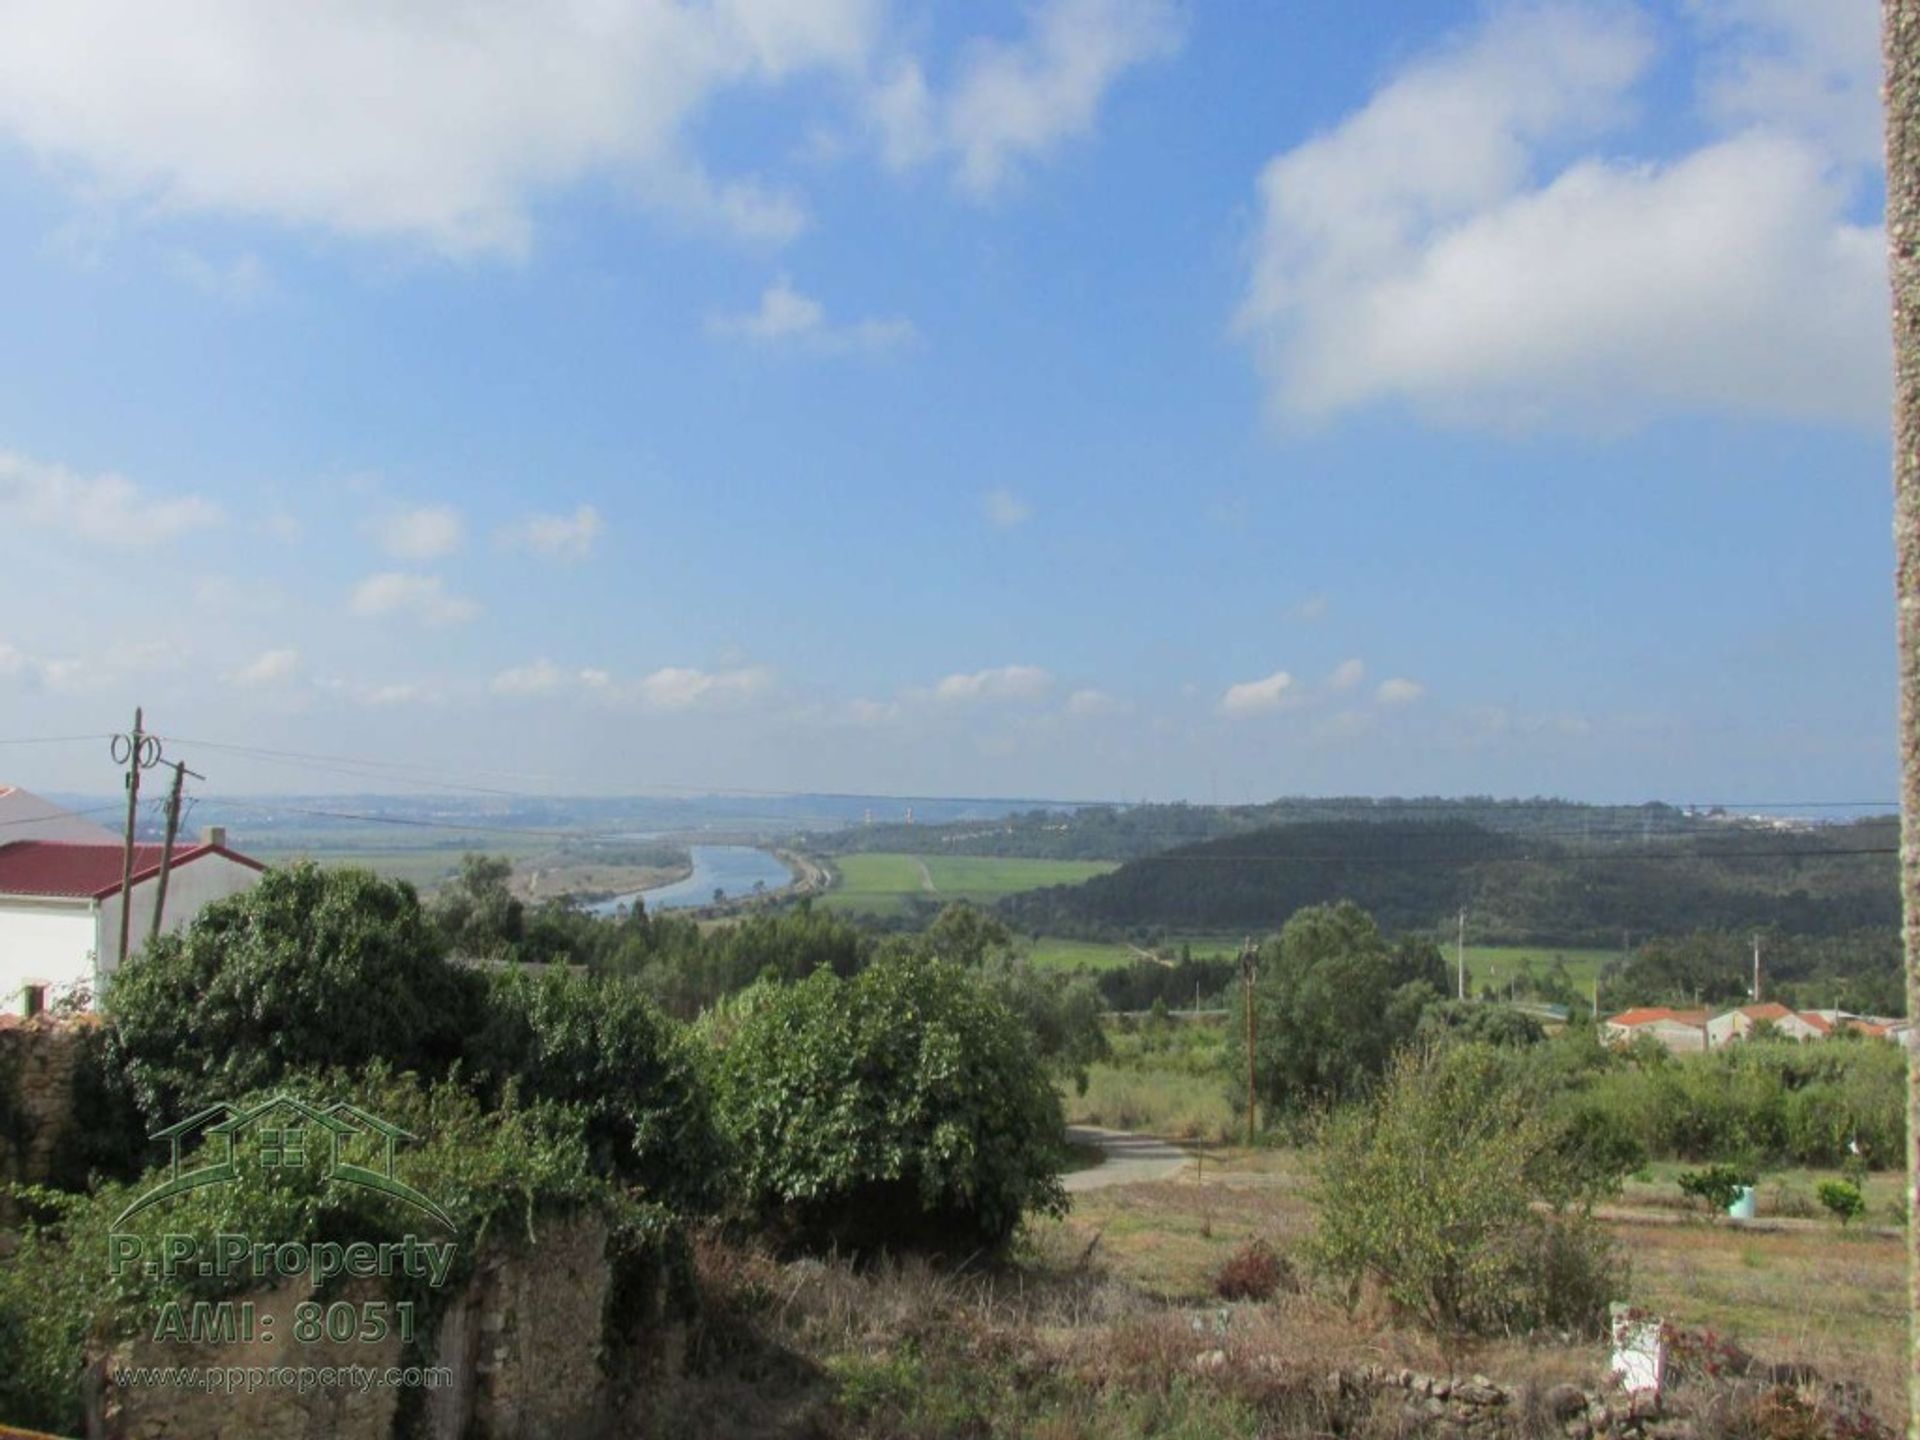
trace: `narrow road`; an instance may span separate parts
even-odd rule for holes
[[[1153,1137],[1090,1126],[1068,1126],[1068,1140],[1075,1145],[1096,1146],[1106,1154],[1104,1162],[1092,1168],[1073,1172],[1063,1176],[1064,1187],[1071,1193],[1117,1185],[1156,1181],[1171,1178],[1186,1166],[1190,1157],[1175,1145]]]

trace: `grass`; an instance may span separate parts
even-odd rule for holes
[[[1127,967],[1141,959],[1141,948],[1122,942],[1091,941],[1043,936],[1032,941],[1026,951],[1031,962],[1039,969],[1078,969],[1095,971]],[[1176,958],[1184,944],[1196,959],[1238,955],[1241,937],[1195,935],[1176,937],[1151,948],[1162,958]]]
[[[1611,950],[1532,946],[1468,946],[1464,950],[1470,988],[1477,994],[1483,984],[1503,985],[1514,976],[1522,964],[1530,964],[1536,977],[1543,980],[1551,973],[1557,960],[1564,959],[1576,994],[1590,997],[1594,981],[1602,966],[1619,959],[1618,952]],[[1455,960],[1455,946],[1443,944],[1442,949],[1451,970]]]
[[[966,856],[922,856],[878,853],[838,856],[833,863],[840,879],[817,903],[829,910],[887,916],[907,914],[916,898],[938,904],[960,899],[985,906],[1014,893],[1046,886],[1077,883],[1116,868],[1112,863]]]

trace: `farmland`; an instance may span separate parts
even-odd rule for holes
[[[818,903],[833,911],[889,917],[908,915],[916,898],[938,905],[961,899],[985,906],[1011,894],[1050,885],[1074,884],[1116,868],[1109,862],[876,853],[843,855],[833,861],[837,881]]]

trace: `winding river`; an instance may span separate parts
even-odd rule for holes
[[[689,847],[693,873],[679,882],[638,893],[649,911],[698,907],[712,904],[715,889],[721,889],[729,899],[750,895],[758,882],[770,891],[789,885],[793,878],[786,866],[770,853],[757,847],[737,845],[694,845]],[[625,894],[589,906],[593,914],[611,915],[622,905],[631,905],[635,895]]]

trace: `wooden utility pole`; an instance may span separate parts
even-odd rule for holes
[[[1247,1108],[1246,1137],[1249,1148],[1255,1146],[1257,1113],[1256,1062],[1255,950],[1251,937],[1245,937],[1241,955],[1246,1031],[1247,1071]]]
[[[1920,1016],[1920,11],[1908,0],[1882,0],[1886,133],[1886,225],[1892,298],[1894,385],[1892,418],[1900,750],[1902,766],[1901,874],[1908,1016]],[[1920,1187],[1920,1053],[1908,1049],[1907,1171],[1909,1302],[1909,1433],[1920,1434]]]
[[[1458,913],[1457,943],[1456,947],[1458,999],[1463,1000],[1467,999],[1464,959],[1464,931],[1466,911],[1463,906]]]
[[[188,775],[204,780],[204,776],[190,770],[181,762],[171,762],[175,773],[168,804],[167,822],[148,940],[150,946],[158,937],[161,928],[170,872],[173,847],[177,836],[184,777]]]
[[[122,884],[120,888],[120,918],[118,950],[112,961],[116,967],[126,959],[130,935],[131,891],[140,772],[159,762],[161,750],[160,740],[143,732],[143,709],[136,707],[132,732],[113,737],[111,753],[115,761],[129,767],[125,782],[128,796],[124,838]]]

